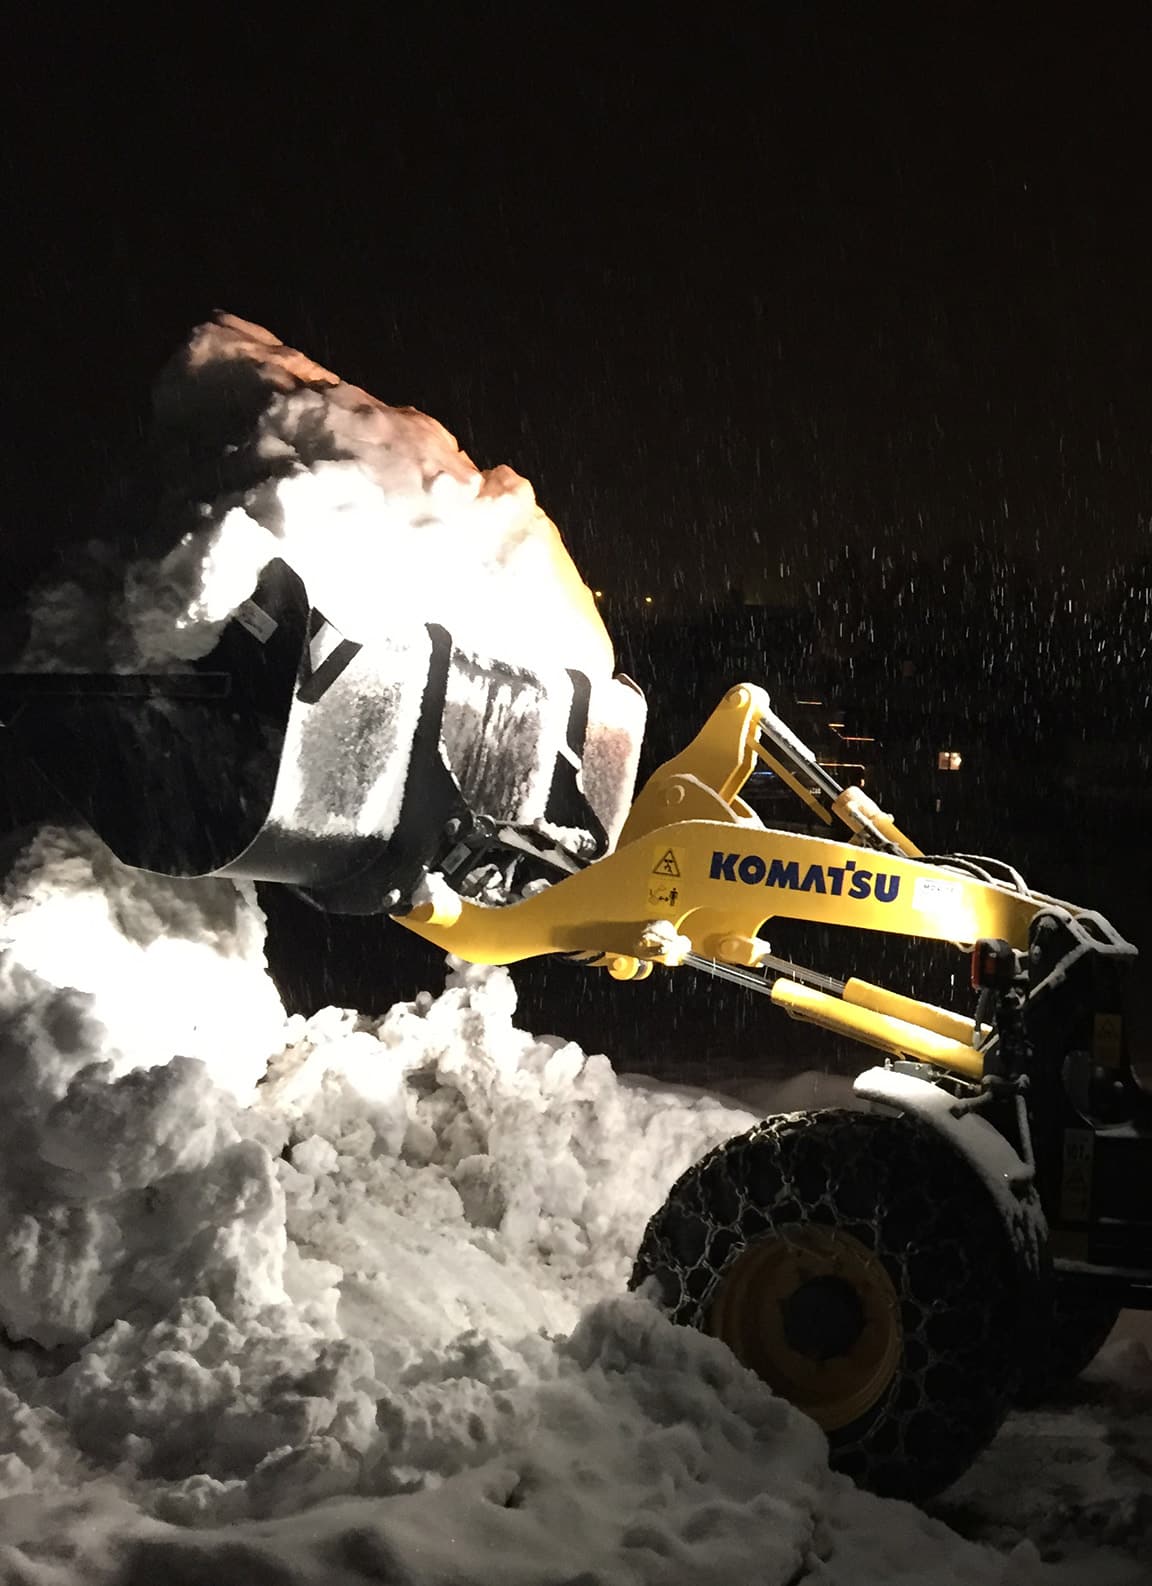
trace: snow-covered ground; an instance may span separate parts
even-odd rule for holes
[[[1152,1576],[1152,1355],[1138,1339],[1113,1344],[1064,1407],[1013,1417],[986,1456],[937,1506],[945,1521],[862,1493],[828,1471],[822,1434],[739,1367],[720,1344],[669,1324],[625,1283],[640,1230],[669,1183],[696,1154],[752,1121],[735,1102],[618,1078],[606,1058],[517,1030],[508,973],[450,967],[446,988],[373,1020],[331,1008],[307,1022],[285,1018],[263,964],[263,921],[252,893],[222,881],[175,883],[124,870],[89,837],[49,830],[8,877],[0,918],[0,1356],[0,1578],[26,1586],[345,1583],[732,1586],[1147,1582]]]

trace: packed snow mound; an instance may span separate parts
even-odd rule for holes
[[[1071,1581],[1023,1545],[1007,1555],[968,1542],[913,1509],[865,1496],[828,1471],[823,1436],[708,1338],[670,1325],[644,1298],[624,1292],[644,1221],[688,1162],[753,1119],[721,1099],[618,1079],[606,1058],[518,1029],[509,973],[451,965],[443,994],[422,993],[374,1021],[342,1009],[286,1021],[264,970],[262,921],[251,893],[227,883],[182,883],[123,871],[85,837],[44,833],[15,869],[0,906],[0,1237],[0,1580],[49,1586],[403,1583],[409,1586],[602,1582],[617,1586],[774,1586],[803,1580],[828,1586],[974,1586]],[[185,987],[169,1004],[148,990],[159,946],[176,953]],[[1122,1558],[1099,1581],[1137,1582]]]
[[[90,822],[122,857],[147,868],[202,876],[244,859],[239,874],[265,876],[269,845],[254,843],[262,826],[277,834],[271,874],[334,897],[389,845],[397,870],[433,863],[448,814],[422,828],[413,812],[434,788],[493,825],[529,828],[547,851],[560,844],[559,869],[602,852],[616,839],[630,807],[645,722],[645,701],[636,686],[615,676],[612,645],[592,597],[527,482],[505,466],[481,472],[439,422],[410,408],[388,407],[241,319],[220,315],[198,328],[158,381],[148,455],[156,479],[124,545],[91,545],[73,570],[33,596],[20,672],[186,671],[199,661],[227,675],[225,697],[93,695],[78,712],[64,695],[27,700],[14,725],[27,753],[80,818]],[[502,904],[518,892],[509,864],[488,863],[457,879],[469,895]],[[122,789],[136,763],[160,816],[136,816]],[[378,896],[411,886],[406,873],[381,880]],[[83,776],[97,736],[103,775]],[[194,738],[201,755],[179,764]],[[214,810],[216,820],[197,820],[191,809]],[[397,839],[406,804],[411,831]]]
[[[135,1068],[165,1062],[174,1054],[204,1062],[214,1083],[247,1099],[271,1056],[285,1047],[286,1014],[266,969],[265,922],[251,885],[212,878],[174,882],[122,865],[90,831],[43,829],[16,862],[6,879],[0,922],[0,998],[5,1010],[20,1010],[23,1027],[40,1030],[66,1002],[86,1029],[71,1048],[59,1039],[51,1063],[65,1081],[93,1060],[109,1064],[116,1078]],[[38,1073],[51,1061],[42,1045]],[[43,988],[38,995],[30,990],[33,979]]]
[[[122,579],[99,552],[83,580],[56,586],[37,601],[21,670],[154,667],[206,655],[228,618],[254,592],[262,568],[275,556],[286,560],[304,580],[312,602],[344,636],[364,644],[410,626],[414,617],[446,627],[461,650],[503,657],[514,665],[552,669],[559,660],[594,677],[612,674],[613,649],[592,598],[528,482],[505,465],[481,472],[438,421],[409,407],[390,407],[287,347],[267,330],[227,314],[221,314],[195,331],[158,382],[154,400],[154,451],[161,460],[165,485],[159,505],[161,554],[134,563]]]

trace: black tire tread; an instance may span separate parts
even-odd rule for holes
[[[877,1405],[851,1425],[829,1435],[831,1464],[877,1493],[923,1501],[955,1480],[996,1433],[1018,1386],[1024,1333],[1035,1315],[1036,1284],[992,1195],[968,1161],[940,1134],[913,1117],[831,1110],[776,1116],[716,1148],[682,1175],[645,1231],[631,1281],[634,1288],[653,1278],[662,1304],[677,1323],[703,1328],[720,1275],[744,1247],[773,1228],[801,1222],[840,1226],[879,1256],[900,1298],[906,1337],[895,1380]]]

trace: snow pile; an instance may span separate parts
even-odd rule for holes
[[[35,1022],[29,976],[54,989],[49,996],[81,1013],[95,1002],[106,1029],[95,1045],[82,1043],[62,1079],[66,1080],[95,1055],[109,1063],[116,1078],[136,1067],[163,1062],[175,1052],[206,1063],[213,1082],[247,1099],[270,1059],[285,1045],[285,1012],[264,968],[264,921],[251,886],[213,878],[174,886],[126,868],[90,833],[48,830],[19,858],[7,878],[3,911],[0,915],[0,998],[5,1009],[20,1009],[23,1022]]]
[[[497,823],[536,828],[580,858],[619,833],[630,803],[644,727],[645,701],[635,686],[615,678],[613,648],[594,601],[528,482],[505,466],[481,472],[440,423],[413,409],[388,406],[313,363],[259,327],[223,313],[197,329],[157,383],[148,457],[158,478],[138,531],[147,550],[127,564],[117,546],[92,545],[72,574],[33,596],[20,671],[150,671],[184,668],[211,655],[231,617],[237,624],[221,654],[242,699],[258,698],[259,728],[235,743],[224,711],[206,732],[203,789],[192,788],[192,801],[246,796],[306,852],[314,839],[369,849],[394,835],[401,815],[418,724],[439,699],[439,755],[469,807]],[[119,830],[71,784],[74,756],[50,778],[125,858],[166,869],[164,847]],[[149,739],[204,716],[154,708],[112,717],[122,754],[149,762]],[[255,833],[247,829],[227,853],[215,842],[171,867],[200,875],[232,859]],[[294,569],[315,618],[306,636],[300,589],[273,561]],[[505,901],[509,879],[486,876],[494,885],[493,901]],[[259,652],[279,632],[269,673]],[[296,666],[313,688],[291,695]],[[286,721],[263,696],[283,694]],[[349,854],[352,873],[366,856]]]
[[[1067,1389],[1060,1402],[1013,1415],[983,1459],[935,1503],[936,1512],[968,1532],[1000,1545],[1023,1529],[1046,1554],[1091,1560],[1091,1577],[1096,1580],[1100,1548],[1119,1547],[1134,1550],[1144,1569],[1144,1578],[1152,1581],[1152,1485],[1149,1481],[1149,1451],[1152,1445],[1152,1335],[1146,1315],[1131,1314],[1132,1331],[1142,1336],[1124,1337],[1125,1321],[1078,1382]]]
[[[211,650],[226,619],[252,594],[264,564],[279,555],[302,577],[314,604],[345,637],[366,643],[431,620],[448,629],[461,650],[500,655],[518,665],[553,670],[558,661],[596,676],[612,673],[612,648],[592,598],[528,482],[505,465],[481,472],[442,425],[412,408],[390,407],[327,371],[258,326],[221,313],[197,329],[161,378],[154,396],[154,446],[166,480],[159,509],[163,554],[137,561],[121,579],[104,552],[83,579],[45,593],[32,612],[32,635],[21,669],[153,667],[203,656]]]
[[[178,883],[124,870],[85,838],[49,831],[21,861],[3,896],[0,974],[0,1085],[0,1579],[43,1586],[352,1583],[666,1583],[972,1586],[1076,1579],[1042,1565],[1027,1544],[1006,1555],[970,1543],[909,1507],[873,1499],[827,1471],[823,1436],[706,1338],[671,1326],[643,1299],[623,1292],[642,1224],[687,1162],[752,1118],[714,1098],[617,1080],[605,1058],[517,1030],[508,972],[454,967],[439,998],[424,993],[376,1021],[331,1008],[309,1021],[284,1019],[262,965],[262,921],[251,894],[218,882]],[[1139,1580],[1120,1559],[1100,1582]]]

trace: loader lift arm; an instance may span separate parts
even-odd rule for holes
[[[1027,950],[1032,923],[1045,911],[1090,920],[1108,935],[1105,921],[1028,888],[1012,868],[967,856],[927,859],[859,787],[841,788],[772,710],[765,690],[743,683],[730,690],[690,745],[654,773],[635,800],[614,852],[524,900],[498,909],[479,906],[446,889],[399,917],[409,929],[475,963],[511,963],[542,954],[573,954],[623,980],[645,977],[655,965],[701,968],[767,993],[788,1014],[899,1057],[910,1057],[978,1080],[985,1071],[981,1047],[989,1032],[968,1018],[860,980],[839,981],[774,960],[759,931],[776,916],[971,946],[982,939],[998,939],[1017,951]],[[823,824],[848,828],[845,838],[815,837],[766,828],[739,795],[758,760],[768,765]]]

